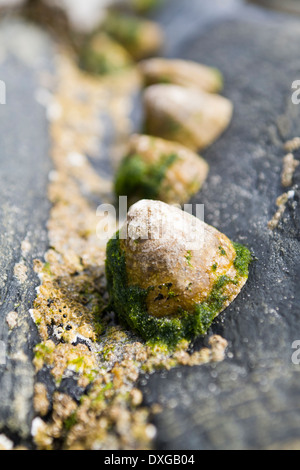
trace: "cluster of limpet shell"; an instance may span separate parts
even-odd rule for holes
[[[83,44],[79,56],[79,63],[82,68],[88,72],[95,75],[106,75],[122,71],[133,66],[135,61],[141,60],[147,58],[161,50],[163,44],[164,38],[162,29],[154,22],[131,13],[120,11],[117,9],[108,9],[103,19],[100,24],[88,37],[84,38]]]
[[[105,67],[101,64],[96,73],[109,75],[109,80],[95,78],[79,70],[65,51],[57,57],[57,84],[53,100],[63,111],[60,118],[51,118],[52,154],[55,170],[49,174],[49,197],[53,205],[48,223],[50,248],[45,256],[45,264],[35,260],[35,270],[41,281],[34,307],[30,312],[38,328],[41,341],[35,348],[33,362],[36,369],[34,404],[36,416],[32,423],[33,442],[38,449],[152,449],[155,428],[150,422],[150,414],[160,413],[160,406],[143,407],[143,394],[137,387],[138,376],[162,368],[166,370],[181,365],[188,367],[224,359],[227,341],[219,336],[212,336],[207,342],[208,347],[191,352],[189,348],[189,338],[205,329],[214,316],[232,300],[246,280],[248,267],[248,251],[232,243],[213,229],[215,244],[208,243],[210,252],[215,257],[206,260],[207,272],[201,253],[197,254],[198,243],[194,246],[192,236],[195,219],[188,216],[186,229],[180,223],[172,226],[173,214],[169,205],[150,200],[140,202],[130,210],[127,223],[116,238],[109,242],[107,267],[108,289],[119,320],[129,329],[117,323],[108,309],[104,269],[105,252],[96,236],[95,228],[98,221],[94,209],[87,197],[87,191],[101,197],[110,190],[110,183],[93,171],[86,156],[94,147],[94,135],[98,137],[102,134],[94,129],[98,121],[99,112],[109,109],[114,124],[119,123],[117,130],[127,123],[129,96],[136,85],[130,72],[118,75],[118,70],[132,67],[133,57],[106,31],[104,37],[106,42],[105,55],[113,42],[115,51]],[[183,203],[204,183],[209,165],[185,145],[157,137],[133,135],[129,142],[130,153],[138,151],[147,183],[159,182],[155,199]],[[149,232],[151,239],[145,241],[145,251],[154,255],[155,237],[165,227],[161,260],[149,257],[143,267],[143,236]],[[148,224],[145,214],[158,206],[162,207],[161,223]],[[211,81],[212,93],[220,91],[220,76],[213,70],[207,72],[205,82]],[[191,306],[194,293],[201,308],[209,305],[210,315],[206,322]],[[143,9],[163,0],[126,0],[133,6]],[[207,296],[197,279],[197,272],[204,273],[208,289],[213,285],[212,294]],[[79,388],[65,387],[65,379],[71,379]],[[176,309],[181,301],[185,312],[181,319]],[[176,258],[180,271],[168,269]],[[132,192],[133,200],[142,199],[135,187]],[[176,217],[179,221],[186,216],[179,209]],[[157,274],[143,276],[154,268],[156,262]],[[49,391],[43,382],[51,378]],[[201,233],[205,225],[196,223]],[[194,324],[198,325],[196,330],[186,328]],[[126,61],[118,66],[117,57]],[[129,234],[128,240],[121,237],[124,232]],[[185,283],[185,273],[191,278]],[[69,395],[76,389],[76,397]],[[130,329],[139,333],[138,338]],[[151,151],[154,140],[155,150]]]
[[[190,341],[198,335],[206,332],[214,318],[232,302],[246,282],[251,255],[247,249],[232,242],[219,232],[180,210],[172,208],[172,204],[184,204],[202,188],[209,171],[209,165],[197,152],[205,149],[219,138],[231,122],[233,111],[232,102],[220,94],[223,87],[223,75],[215,68],[189,61],[154,57],[163,48],[164,36],[159,25],[136,14],[116,8],[108,9],[100,25],[89,36],[82,36],[77,45],[78,63],[83,70],[95,76],[105,76],[118,73],[131,68],[137,69],[145,88],[143,99],[145,115],[144,133],[130,136],[126,153],[115,176],[115,192],[117,196],[128,196],[131,207],[124,227],[107,245],[106,274],[111,303],[119,319],[150,343],[162,343],[174,347],[182,340]],[[158,3],[153,0],[130,0],[129,4],[136,10],[142,11]]]
[[[176,203],[183,204],[200,190],[208,175],[209,165],[196,153],[212,144],[228,127],[232,118],[233,108],[231,101],[220,95],[223,87],[223,77],[219,70],[213,67],[185,60],[154,57],[163,49],[164,35],[160,26],[153,21],[115,7],[108,10],[101,23],[89,36],[84,39],[79,54],[79,65],[90,74],[105,76],[118,73],[136,66],[145,88],[143,99],[145,115],[144,130],[143,135],[136,135],[129,141],[127,151],[117,173],[115,181],[115,194],[129,197],[131,203],[144,198],[158,200],[171,204]],[[135,10],[142,11],[155,5],[157,1],[131,1],[131,5]]]
[[[221,73],[214,68],[188,61],[157,58],[140,61],[139,66],[146,88],[144,93],[145,127],[145,134],[133,137],[129,143],[127,153],[118,170],[115,183],[115,191],[117,195],[127,195],[131,201],[142,199],[156,199],[169,203],[184,203],[200,190],[208,174],[208,164],[195,152],[207,148],[226,130],[232,118],[233,108],[231,101],[218,94],[224,84]]]
[[[226,130],[232,118],[233,108],[231,101],[219,94],[223,86],[223,77],[217,69],[188,61],[157,58],[143,59],[138,65],[144,82],[145,133],[132,135],[128,143],[127,152],[120,164],[115,177],[115,196],[127,196],[131,206],[125,223],[118,233],[108,242],[106,266],[107,283],[112,307],[122,323],[136,332],[150,344],[163,344],[173,348],[182,341],[191,341],[199,335],[205,334],[216,316],[221,312],[237,297],[247,280],[251,254],[246,247],[232,242],[224,235],[193,216],[172,205],[176,204],[183,205],[200,190],[209,172],[209,164],[196,153],[208,147]],[[109,17],[107,29],[113,36],[129,46],[128,38],[125,38],[126,26],[115,17]],[[130,51],[137,60],[143,55],[138,54],[135,41],[131,38]]]

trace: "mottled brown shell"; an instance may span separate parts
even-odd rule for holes
[[[162,139],[149,136],[136,134],[131,137],[129,145],[129,152],[133,155],[138,154],[145,163],[153,165],[158,164],[163,156],[174,155],[176,156],[174,163],[168,168],[160,187],[157,199],[170,204],[184,204],[201,188],[208,175],[209,167],[205,160],[187,148],[179,144]]]
[[[220,277],[225,275],[234,280],[237,274],[234,264],[236,252],[232,243],[225,235],[193,216],[177,208],[158,201],[143,200],[131,207],[129,211],[127,221],[120,233],[123,238],[128,238],[121,240],[121,247],[125,251],[127,276],[129,285],[138,286],[145,290],[151,287],[147,299],[148,314],[159,317],[176,315],[179,307],[187,311],[193,311],[195,304],[202,303],[209,297],[216,282]],[[237,284],[229,284],[226,291],[227,301],[224,308],[237,296],[247,279],[242,277]]]
[[[139,67],[147,86],[159,83],[168,83],[188,87],[199,89],[209,93],[217,93],[221,91],[223,86],[223,79],[221,74],[217,69],[193,62],[177,59],[152,58],[141,62],[140,61]]]
[[[198,150],[206,148],[214,142],[225,130],[228,126],[232,118],[233,108],[232,103],[224,97],[218,95],[206,93],[199,90],[173,85],[165,85],[162,84],[149,87],[145,92],[144,99],[146,114],[146,129],[148,134],[178,142],[193,150]]]

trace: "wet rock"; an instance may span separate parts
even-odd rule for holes
[[[163,32],[159,25],[154,22],[125,14],[116,12],[110,12],[107,16],[103,25],[104,30],[114,39],[120,43],[130,54],[134,59],[139,60],[155,54],[162,48],[163,42]]]
[[[228,127],[232,117],[233,110],[232,103],[224,97],[218,95],[205,93],[198,90],[186,88],[175,85],[158,84],[160,85],[153,85],[146,90],[144,96],[146,119],[146,129],[149,134],[178,142],[194,150],[204,149],[214,142],[225,130]]]
[[[106,75],[124,70],[132,64],[132,59],[124,47],[105,34],[101,32],[91,37],[82,49],[79,60],[81,68],[82,68],[88,72],[97,75]]]
[[[217,93],[221,91],[223,87],[223,78],[221,73],[218,69],[210,67],[195,62],[176,59],[153,58],[141,62],[139,66],[147,86],[159,83],[169,83],[177,85],[199,89],[209,93]]]
[[[107,271],[108,287],[114,307],[121,320],[139,333],[144,339],[154,343],[161,342],[172,346],[182,339],[190,340],[199,335],[205,333],[215,317],[233,301],[244,285],[248,276],[248,267],[251,260],[250,252],[245,247],[232,243],[227,237],[190,214],[160,201],[152,201],[142,200],[130,208],[126,222],[115,239],[109,242],[107,250]]]
[[[240,240],[253,250],[257,260],[251,265],[249,279],[240,296],[214,322],[208,333],[221,335],[229,344],[225,361],[220,364],[191,368],[183,367],[172,371],[153,374],[142,390],[148,407],[157,402],[164,410],[153,419],[157,429],[156,448],[161,449],[284,449],[299,448],[299,358],[297,350],[292,348],[294,341],[298,341],[300,316],[299,265],[300,250],[299,203],[300,166],[295,171],[291,188],[293,192],[278,226],[274,231],[269,230],[268,223],[276,211],[276,200],[286,190],[281,186],[285,142],[300,136],[299,120],[300,106],[291,104],[291,84],[299,75],[299,19],[244,5],[228,19],[220,21],[220,14],[225,10],[224,2],[174,0],[174,9],[182,12],[182,17],[168,26],[169,37],[190,21],[193,10],[194,25],[190,40],[180,47],[183,58],[201,62],[210,61],[223,71],[225,79],[225,93],[234,103],[235,114],[229,131],[203,154],[210,164],[210,174],[202,192],[192,201],[205,203],[205,220],[235,240]],[[195,349],[202,348],[207,339],[196,341]],[[211,13],[216,4],[215,11],[218,21],[213,21]],[[201,22],[209,17],[204,29]],[[299,153],[294,152],[295,159],[299,159]]]
[[[32,362],[32,349],[39,340],[36,329],[29,312],[36,296],[36,289],[40,282],[33,269],[34,259],[42,259],[48,243],[46,224],[50,207],[47,197],[48,174],[51,168],[49,153],[49,140],[45,108],[39,104],[35,98],[37,91],[41,89],[40,78],[42,74],[51,75],[52,69],[52,47],[48,38],[38,29],[27,26],[20,22],[1,22],[0,31],[1,78],[6,84],[6,104],[0,106],[1,169],[0,174],[0,366],[0,430],[16,442],[29,438],[32,418],[34,414],[32,403],[35,371]],[[25,118],[24,111],[30,112],[30,119]]]
[[[121,196],[128,195],[130,204],[142,199],[157,199],[170,204],[183,204],[189,201],[190,197],[196,193],[202,186],[208,174],[209,167],[205,160],[182,145],[156,138],[144,135],[135,135],[130,139],[128,156],[122,162],[116,176],[115,189],[117,196]]]
[[[160,9],[155,12],[155,19],[163,28],[166,39],[164,51],[164,56],[172,58],[191,59],[186,54],[186,49],[187,43],[192,38],[199,37],[200,34],[206,31],[213,24],[219,21],[223,21],[226,17],[236,11],[240,7],[243,0],[215,0],[209,2],[206,0],[199,2],[199,0],[165,0]],[[213,67],[218,66],[209,55],[204,54],[201,62]],[[219,48],[222,44],[222,40],[218,46]]]

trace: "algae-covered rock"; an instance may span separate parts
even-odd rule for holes
[[[124,47],[103,33],[98,33],[93,35],[87,42],[83,48],[80,55],[80,66],[88,72],[97,75],[105,75],[121,71],[132,65],[132,59]]]
[[[165,0],[128,0],[129,5],[136,11],[141,13],[145,13],[149,11],[162,4]]]
[[[161,139],[145,135],[133,135],[130,140],[129,145],[129,152],[121,164],[116,176],[115,187],[116,196],[128,196],[130,203],[136,202],[140,199],[158,199],[167,203],[174,203],[182,204],[188,201],[192,195],[198,192],[205,180],[209,171],[209,167],[205,160],[187,148],[179,144]]]
[[[114,11],[108,13],[103,25],[104,30],[114,39],[124,46],[134,59],[139,60],[150,56],[156,53],[161,49],[163,42],[163,33],[159,25],[154,22],[120,12],[112,12]]]
[[[137,332],[149,343],[164,343],[172,347],[182,339],[190,340],[199,335],[205,334],[215,317],[229,305],[240,292],[248,277],[248,267],[251,260],[251,255],[248,249],[238,244],[234,244],[224,235],[188,213],[159,201],[142,200],[130,208],[125,224],[115,238],[109,241],[107,248],[107,260],[106,264],[108,288],[113,306],[121,321]]]
[[[205,148],[214,142],[225,130],[228,126],[232,118],[233,108],[231,101],[224,97],[219,95],[206,93],[202,91],[175,85],[160,84],[150,86],[145,92],[144,98],[146,114],[146,132],[149,134],[178,142],[194,150]]]
[[[139,65],[141,71],[146,85],[151,85],[159,83],[169,83],[199,89],[211,93],[217,93],[221,91],[223,87],[223,78],[221,73],[218,69],[210,67],[191,61],[176,59],[153,58],[142,61]]]

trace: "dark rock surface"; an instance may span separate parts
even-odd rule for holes
[[[160,449],[241,449],[292,446],[300,447],[300,412],[298,399],[300,391],[300,366],[292,363],[292,343],[300,337],[300,293],[299,289],[300,269],[299,191],[300,171],[296,172],[286,211],[277,229],[273,232],[266,226],[276,211],[276,198],[285,191],[280,185],[284,141],[300,135],[300,107],[291,103],[291,86],[293,81],[299,78],[299,23],[294,19],[250,6],[243,6],[222,20],[216,16],[202,34],[197,34],[178,48],[179,56],[217,66],[225,75],[226,87],[224,93],[234,102],[235,110],[233,122],[226,134],[203,155],[211,164],[211,173],[202,191],[192,202],[205,204],[205,219],[233,239],[249,246],[257,259],[252,266],[248,283],[236,301],[214,323],[209,334],[219,333],[230,342],[226,360],[222,363],[191,368],[182,367],[168,372],[156,373],[142,384],[147,406],[157,402],[163,406],[163,412],[154,418],[158,431],[156,446]],[[213,2],[198,2],[198,16],[205,15],[206,5]],[[200,348],[208,339],[199,339],[193,347]],[[204,29],[199,22],[199,31]],[[183,14],[181,21],[186,22]]]
[[[49,204],[47,197],[47,188],[48,174],[51,167],[48,148],[49,144],[48,129],[45,110],[35,99],[35,94],[40,85],[39,78],[42,71],[49,71],[51,67],[51,46],[41,33],[18,23],[10,24],[2,23],[0,30],[0,49],[3,54],[0,66],[0,79],[6,83],[6,105],[0,105],[0,140],[1,144],[0,157],[0,339],[3,351],[0,369],[0,430],[13,437],[17,443],[19,438],[28,438],[33,412],[32,400],[34,379],[34,368],[32,364],[33,345],[38,341],[37,332],[29,312],[36,295],[35,289],[40,283],[32,268],[34,258],[42,259],[47,247],[47,238],[46,223],[48,218]],[[17,326],[11,331],[6,320],[8,313],[13,311],[17,312]],[[24,278],[15,276],[16,266],[20,263],[27,270]],[[21,48],[26,41],[33,46],[30,52]],[[21,245],[25,240],[28,245],[23,245],[23,252]]]
[[[220,334],[230,342],[224,363],[191,368],[182,367],[168,372],[157,373],[141,381],[146,404],[160,403],[164,411],[153,419],[158,431],[156,445],[158,449],[243,449],[290,445],[300,446],[300,411],[298,401],[300,390],[300,365],[292,365],[292,343],[299,339],[300,301],[299,283],[300,227],[299,218],[300,166],[296,172],[285,214],[276,230],[272,232],[266,227],[276,210],[276,198],[285,191],[280,184],[284,142],[291,137],[300,136],[300,107],[291,104],[291,83],[300,78],[299,39],[299,20],[249,5],[245,6],[238,0],[168,0],[165,7],[157,12],[157,18],[165,29],[167,40],[165,55],[192,59],[219,67],[225,75],[226,86],[224,94],[234,101],[235,113],[231,127],[220,140],[204,153],[211,166],[211,172],[203,190],[193,201],[205,204],[206,220],[232,238],[249,246],[257,259],[252,265],[249,282],[239,297],[213,325],[210,332]],[[33,345],[37,342],[36,329],[29,314],[39,282],[31,268],[33,258],[42,258],[47,248],[46,222],[48,218],[47,178],[51,165],[48,155],[49,141],[45,111],[34,98],[41,69],[51,70],[51,46],[42,34],[36,31],[32,45],[42,44],[28,56],[16,41],[17,33],[4,33],[2,24],[0,31],[0,59],[5,45],[7,57],[0,64],[0,79],[7,83],[7,104],[0,107],[0,340],[7,350],[6,364],[0,365],[0,431],[15,440],[28,437],[33,414],[32,401],[34,374],[31,358]],[[60,387],[77,400],[83,392],[67,379]],[[15,265],[21,262],[28,268],[26,281],[21,284],[14,275]],[[5,317],[12,311],[18,312],[18,326],[10,333]],[[49,374],[42,371],[37,378],[51,389]],[[107,157],[113,134],[106,134],[103,152]],[[112,169],[95,162],[99,173],[111,174]],[[21,245],[24,240],[30,242],[30,251],[22,256]],[[21,35],[22,41],[29,40],[29,29],[24,28]],[[199,348],[208,342],[206,338],[197,340],[194,347]],[[134,127],[138,127],[139,118],[135,112]]]

